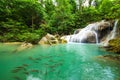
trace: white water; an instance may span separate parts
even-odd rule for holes
[[[117,32],[117,28],[118,20],[116,20],[114,24],[114,27],[112,31],[112,35],[110,39],[112,39],[116,37]]]
[[[94,43],[95,42],[98,43],[99,41],[97,32],[99,24],[98,22],[96,23],[90,24],[86,27],[80,30],[80,32],[76,34],[72,35],[71,40],[70,38],[70,42],[74,42],[83,43],[88,40],[88,38],[92,39]],[[102,20],[101,24],[103,22]],[[94,39],[93,40],[93,38],[94,38]]]
[[[94,31],[96,42],[97,45],[99,43],[98,38],[98,34]]]
[[[57,4],[56,0],[52,0],[53,3],[56,7],[57,5]]]
[[[27,78],[27,80],[40,80],[42,79],[32,76],[34,75],[29,75]]]
[[[114,24],[114,25],[113,29],[107,37],[105,41],[101,43],[105,45],[103,46],[107,46],[109,41],[110,40],[115,38],[117,33],[117,25],[119,20],[116,20]]]
[[[78,10],[80,6],[80,4],[79,0],[76,0],[76,6]]]
[[[89,7],[89,1],[91,0],[84,0],[82,4],[83,7]]]
[[[91,5],[91,6],[95,7],[96,5],[95,0],[92,0]]]
[[[70,42],[83,43],[95,43],[95,41],[97,45],[98,44],[100,40],[101,42],[102,38],[103,40],[106,34],[108,34],[109,34],[105,40],[106,41],[102,44],[107,45],[109,40],[115,38],[117,33],[117,28],[118,20],[115,21],[114,26],[112,31],[108,33],[107,33],[106,32],[104,36],[102,33],[102,36],[100,31],[103,31],[109,29],[110,25],[111,26],[110,22],[104,21],[103,20],[100,22],[98,22],[90,24],[84,28],[79,30],[78,28],[75,32],[75,34],[66,36],[63,38],[68,41],[66,42]],[[99,37],[103,37],[100,39],[99,41]]]
[[[90,0],[83,0],[82,6],[85,7],[93,6],[94,8],[96,5],[96,4],[95,0],[92,0],[90,4]]]

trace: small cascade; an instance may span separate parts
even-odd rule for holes
[[[100,40],[99,41],[99,36],[100,38],[104,36],[104,35],[99,34],[102,32],[100,31],[103,31],[109,28],[110,26],[110,22],[105,21],[101,21],[99,22],[98,22],[90,24],[84,28],[82,29],[78,29],[73,33],[75,34],[71,35],[71,37],[69,41],[70,42],[84,43],[94,43],[98,44]]]
[[[56,0],[52,0],[54,5],[57,6],[57,4]]]
[[[98,27],[97,23],[92,23],[94,24],[90,24],[86,27],[82,29],[76,34],[72,35],[70,42],[74,42],[83,43],[89,42],[88,39],[90,39],[92,43],[93,42],[99,43],[98,42],[98,36],[97,32],[96,32],[98,28],[96,27]],[[73,33],[76,33],[77,29],[76,31]]]
[[[115,38],[117,33],[117,25],[119,20],[116,20],[114,24],[114,29],[113,27],[111,39]]]
[[[95,0],[92,0],[91,5],[91,6],[95,7],[96,5],[96,4]]]
[[[74,0],[76,1],[76,6],[78,10],[80,6],[80,1],[78,0]]]
[[[90,4],[90,0],[83,0],[82,6],[85,7],[93,6],[94,8],[96,5],[96,4],[95,0],[92,0]]]
[[[83,7],[89,7],[89,1],[91,0],[84,0],[82,4]]]
[[[119,20],[117,19],[114,24],[114,25],[113,29],[107,37],[105,41],[103,42],[104,46],[107,46],[109,41],[110,40],[115,38],[117,33],[117,25]]]
[[[98,39],[98,34],[95,32],[94,32],[96,40],[96,44],[100,43],[99,42]]]

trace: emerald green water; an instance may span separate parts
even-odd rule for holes
[[[120,80],[120,66],[117,62],[111,61],[107,61],[102,59],[98,59],[97,56],[106,54],[110,54],[98,48],[98,45],[90,44],[64,44],[49,46],[35,46],[32,48],[17,52],[14,52],[15,49],[18,48],[18,45],[10,45],[0,44],[0,80]]]

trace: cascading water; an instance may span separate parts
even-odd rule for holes
[[[71,40],[69,41],[74,42],[83,43],[87,42],[87,39],[90,37],[93,37],[94,37],[94,38],[97,44],[98,42],[98,37],[97,33],[93,30],[92,31],[92,27],[91,29],[87,27],[87,28],[82,29],[78,34],[76,34],[72,35]],[[89,37],[88,37],[87,35],[89,35]]]
[[[82,28],[80,32],[77,33],[79,34],[76,34],[72,35],[71,40],[69,41],[74,42],[85,43],[89,41],[87,40],[91,38],[92,40],[92,42],[94,42],[98,43],[99,42],[98,37],[97,31],[98,29],[98,25],[99,27],[98,23],[92,23],[94,24],[89,24],[88,26],[83,29]],[[75,30],[75,32],[76,32],[76,31]]]
[[[91,6],[95,7],[96,5],[95,0],[92,0],[91,5]]]
[[[105,41],[101,43],[105,45],[103,46],[107,46],[109,41],[110,40],[115,38],[117,33],[117,25],[119,20],[117,19],[114,24],[114,25],[113,29],[107,37]]]
[[[90,4],[90,0],[83,0],[82,6],[85,7],[93,6],[94,8],[96,5],[96,4],[95,0],[92,0]]]
[[[110,22],[104,21],[102,19],[102,21],[90,24],[86,27],[82,29],[78,29],[73,33],[75,34],[71,35],[71,37],[69,41],[71,42],[84,43],[98,43],[101,41],[98,39],[102,37],[105,36],[100,34],[103,33],[102,31],[106,32],[103,30],[105,30],[110,27],[111,23],[110,25]]]
[[[98,34],[95,32],[94,31],[96,41],[97,45],[99,41],[98,40]]]
[[[89,1],[91,0],[84,0],[84,2],[82,4],[83,7],[89,7]]]
[[[117,25],[119,20],[116,20],[114,24],[114,29],[113,27],[111,39],[115,38],[117,33]]]
[[[67,42],[71,42],[82,43],[97,43],[95,44],[100,43],[104,45],[107,45],[109,40],[115,38],[117,33],[116,34],[117,30],[117,28],[118,20],[116,20],[113,26],[113,21],[107,21],[103,20],[99,22],[97,22],[90,24],[84,28],[82,29],[77,29],[74,33],[73,35],[64,36],[63,39],[67,40]],[[110,30],[113,29],[112,31]]]

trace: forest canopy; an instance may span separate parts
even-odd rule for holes
[[[72,34],[75,29],[77,29],[85,27],[87,24],[105,19],[105,20],[109,20],[120,19],[120,0],[92,0],[87,0],[90,2],[86,5],[88,6],[83,5],[86,0],[0,0],[0,40],[1,42],[12,41],[25,41],[34,43],[39,42],[37,41],[41,39],[41,37],[47,33],[58,34],[63,35]],[[93,2],[93,1],[94,1],[94,5]]]

